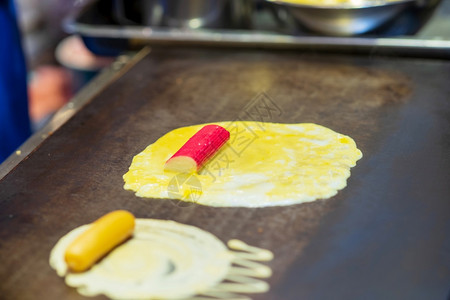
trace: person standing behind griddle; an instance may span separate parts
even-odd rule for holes
[[[18,29],[15,8],[13,0],[0,0],[0,163],[4,161],[8,156],[28,138],[31,133],[28,111],[26,76],[26,69],[24,57],[21,45],[20,33]]]

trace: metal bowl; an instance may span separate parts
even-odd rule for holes
[[[222,0],[171,0],[165,2],[165,14],[169,26],[174,27],[186,27],[194,29],[207,26],[214,23],[220,16],[223,11],[226,2]]]
[[[230,23],[231,26],[242,27],[248,26],[253,8],[253,0],[132,0],[113,0],[113,15],[116,22],[121,25],[157,26],[167,26],[173,28],[196,29],[204,28],[219,27],[226,23]]]
[[[409,6],[413,4],[416,0],[400,0],[382,1],[370,0],[359,2],[354,1],[345,3],[344,2],[333,4],[328,3],[306,4],[295,3],[290,1],[276,0],[266,0],[281,6],[285,7],[293,16],[298,21],[306,27],[314,31],[328,35],[337,36],[349,36],[361,34],[371,31],[391,20],[398,14]]]
[[[253,5],[252,7],[253,0],[164,0],[164,14],[167,25],[171,27],[191,28],[192,29],[214,27],[221,26],[225,23],[229,22],[233,26],[246,26],[250,21]]]

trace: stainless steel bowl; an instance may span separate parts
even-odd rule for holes
[[[253,8],[253,0],[163,0],[165,18],[168,26],[173,27],[189,28],[193,29],[202,28],[213,26],[221,26],[225,22],[229,22],[231,26],[246,27],[250,21],[251,15]]]
[[[325,4],[303,4],[280,0],[266,0],[284,7],[302,24],[306,27],[314,31],[333,36],[349,36],[362,34],[375,29],[389,21],[406,8],[414,3],[416,0],[396,0],[386,1],[368,0],[355,4],[355,2],[341,3],[335,5]]]
[[[114,0],[113,5],[113,15],[116,21],[121,25],[167,26],[174,28],[184,28],[195,29],[221,26],[225,22],[230,23],[231,26],[240,27],[247,27],[251,20],[251,15],[253,8],[253,0],[135,0],[131,1],[121,0]],[[140,14],[139,18],[135,16]],[[137,23],[136,19],[140,19]]]
[[[224,0],[172,0],[168,1],[165,1],[165,13],[169,26],[174,27],[183,27],[194,28],[192,29],[203,27],[214,23],[219,18],[223,11],[225,4]]]

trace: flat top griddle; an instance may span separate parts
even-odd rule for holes
[[[67,287],[48,264],[49,253],[59,238],[75,227],[92,221],[111,210],[127,209],[140,218],[168,219],[196,226],[213,233],[223,241],[234,238],[274,251],[275,257],[269,264],[274,273],[269,280],[272,289],[266,294],[252,295],[253,299],[445,299],[450,289],[450,154],[450,83],[450,63],[446,61],[398,58],[362,57],[281,51],[198,49],[154,50],[107,87],[90,98],[87,105],[48,138],[0,181],[0,293],[4,299],[83,299],[74,289]],[[314,122],[353,137],[364,155],[352,172],[347,187],[332,198],[299,205],[267,208],[214,208],[197,205],[180,206],[169,200],[137,198],[132,192],[124,190],[122,176],[127,170],[133,156],[165,133],[177,127],[200,123],[238,119],[262,95],[267,95],[280,110],[275,114],[246,114],[245,119],[287,123]]]

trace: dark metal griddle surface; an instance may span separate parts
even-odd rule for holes
[[[224,241],[234,238],[274,251],[275,257],[270,264],[274,272],[269,281],[271,289],[268,293],[251,296],[256,299],[445,299],[450,287],[450,99],[450,62],[444,61],[418,60],[395,58],[332,56],[287,52],[182,49],[154,51],[92,99],[90,103],[45,141],[0,182],[0,294],[2,299],[79,299],[84,298],[63,282],[48,265],[49,252],[59,238],[75,227],[87,223],[112,210],[125,208],[141,218],[169,219],[197,226],[214,234]],[[352,172],[347,187],[331,199],[293,206],[254,209],[244,208],[214,208],[196,205],[181,207],[174,201],[137,198],[133,193],[124,190],[122,176],[127,170],[133,156],[165,133],[180,126],[241,118],[248,112],[244,118],[286,123],[314,122],[353,137],[364,155]],[[266,93],[280,110],[270,114],[260,107],[259,115],[245,106],[262,92]]]

